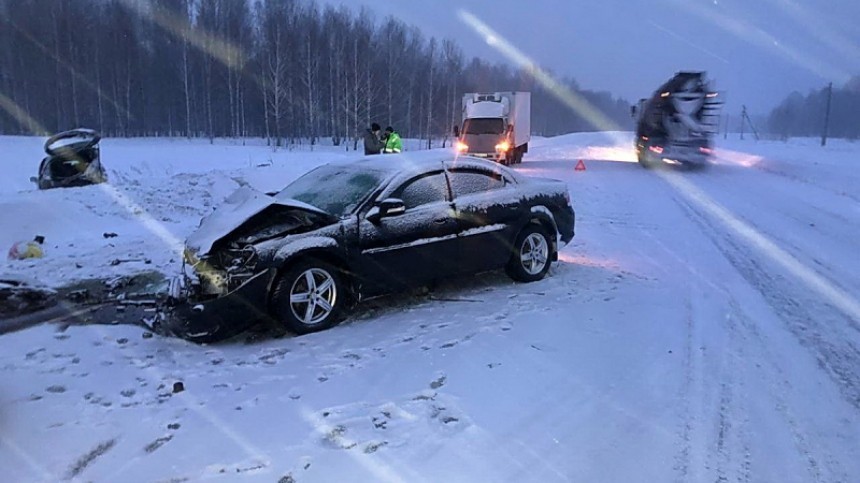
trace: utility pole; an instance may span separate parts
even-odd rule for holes
[[[754,124],[749,116],[748,116],[746,107],[744,104],[742,114],[743,117],[749,125],[751,130],[755,137],[756,141],[760,140],[760,138],[758,132],[755,127]],[[743,139],[743,137],[740,138]]]
[[[822,135],[821,145],[822,147],[826,145],[828,135],[831,106],[832,96],[832,91],[833,85],[831,81],[828,86],[828,90],[826,107],[824,127]]]
[[[724,134],[724,139],[727,139],[729,129],[730,123],[729,125],[730,120],[730,116],[727,112],[726,117],[725,127]]]
[[[747,116],[746,115],[746,106],[744,105],[742,109],[741,120],[740,136],[740,140],[744,140],[744,124]]]

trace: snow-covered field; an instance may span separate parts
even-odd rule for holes
[[[860,145],[836,141],[821,149],[813,139],[779,143],[720,140],[717,164],[698,172],[648,172],[634,163],[629,134],[589,134],[537,140],[518,171],[567,180],[578,217],[577,236],[546,280],[522,286],[497,273],[454,282],[425,297],[397,296],[377,301],[334,330],[302,337],[204,346],[159,337],[143,338],[141,329],[130,326],[43,326],[0,336],[0,463],[6,481],[58,480],[107,481],[696,481],[803,482],[860,480],[860,192]],[[168,273],[176,268],[175,246],[234,188],[244,183],[268,191],[324,161],[348,162],[354,154],[331,149],[274,153],[267,147],[174,140],[104,140],[102,154],[111,185],[38,192],[27,181],[38,165],[42,139],[5,137],[0,196],[0,248],[41,233],[47,238],[45,259],[2,263],[0,272],[31,276],[51,285],[154,268]],[[572,170],[579,158],[588,165],[585,173]],[[184,391],[172,393],[175,382],[183,382]]]

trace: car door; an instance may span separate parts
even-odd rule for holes
[[[454,214],[447,181],[441,169],[408,179],[384,198],[402,199],[406,211],[393,216],[385,216],[376,221],[371,221],[365,213],[359,221],[359,248],[361,253],[362,293],[366,295],[387,292],[414,286],[444,277],[456,268],[456,242],[458,227]]]
[[[453,168],[448,172],[459,231],[458,255],[461,260],[460,267],[462,271],[472,272],[495,269],[505,265],[509,259],[517,222],[521,217],[521,202],[514,187],[514,182],[500,173],[474,168]]]

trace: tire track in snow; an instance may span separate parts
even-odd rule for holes
[[[724,238],[730,242],[742,241],[749,247],[766,256],[783,270],[788,272],[809,289],[816,292],[854,321],[853,325],[857,327],[860,320],[860,302],[849,293],[835,285],[832,281],[806,266],[788,252],[766,237],[750,224],[742,221],[730,211],[713,200],[699,188],[675,173],[659,173],[664,180],[677,190],[684,200],[677,200],[681,205],[698,214],[719,234],[730,230],[733,236]],[[725,229],[718,228],[715,222],[720,222]]]
[[[826,326],[822,325],[806,307],[818,307],[817,314],[832,312],[824,309],[819,302],[806,299],[804,305],[797,301],[803,299],[800,288],[783,277],[769,274],[767,268],[759,264],[754,256],[692,204],[681,198],[676,198],[691,220],[698,225],[736,270],[764,300],[778,318],[803,347],[811,351],[819,366],[835,384],[847,402],[860,410],[860,379],[854,370],[860,366],[860,353],[852,343],[837,330],[840,322],[852,327],[852,321],[840,313],[830,317]],[[812,481],[847,481],[847,476],[836,458],[828,453],[815,454],[813,448],[818,449],[818,453],[825,451],[820,445],[813,444],[806,436],[812,432],[803,429],[784,394],[793,390],[791,383],[750,317],[743,312],[737,302],[732,298],[732,312],[741,320],[744,332],[755,340],[756,350],[765,355],[774,382],[781,390],[767,392],[774,400],[775,406],[792,435],[793,443],[801,458],[807,462],[807,472]],[[751,461],[743,463],[745,468],[751,468]],[[822,472],[829,473],[833,478],[825,477]]]
[[[704,293],[692,287],[685,301],[686,325],[684,364],[684,379],[679,396],[683,403],[678,432],[681,442],[675,457],[674,469],[677,473],[675,481],[701,481],[712,478],[716,482],[750,482],[751,455],[749,436],[749,416],[745,401],[739,395],[745,393],[743,378],[743,347],[736,329],[729,324],[724,323],[716,324],[725,333],[727,347],[720,347],[712,334],[705,334],[707,317],[702,315],[699,307],[706,303],[698,294]]]
[[[758,353],[766,366],[761,368],[769,386],[775,386],[778,390],[767,392],[780,416],[785,423],[793,438],[792,442],[802,459],[807,462],[807,468],[813,481],[851,481],[840,462],[829,452],[819,456],[813,455],[813,447],[817,446],[806,437],[808,431],[804,431],[801,427],[797,416],[791,408],[787,399],[784,395],[794,390],[790,379],[783,369],[776,355],[771,349],[771,345],[764,338],[752,318],[744,312],[737,301],[733,297],[730,301],[731,312],[738,320],[738,327],[754,347],[750,348],[752,352]],[[822,474],[822,468],[832,475],[825,479]],[[822,467],[821,460],[826,461],[826,466]],[[762,381],[758,380],[758,384],[762,385]]]
[[[715,242],[726,257],[739,272],[760,294],[777,315],[803,346],[811,350],[822,368],[839,388],[847,401],[860,411],[860,374],[856,373],[860,365],[860,350],[852,343],[850,333],[846,334],[839,328],[854,329],[852,320],[843,315],[827,310],[829,307],[809,298],[804,299],[801,289],[784,277],[770,275],[768,267],[762,265],[729,238]],[[808,308],[814,306],[817,310],[812,311]],[[829,311],[830,317],[825,316]]]
[[[680,397],[683,402],[683,412],[681,418],[679,432],[681,445],[674,458],[675,462],[673,468],[678,474],[675,482],[686,482],[690,471],[692,445],[691,441],[693,429],[692,403],[690,399],[694,384],[694,367],[693,336],[695,320],[693,316],[690,296],[688,295],[685,306],[686,314],[686,329],[684,363],[684,377]]]
[[[730,482],[729,473],[735,475],[731,480],[743,483],[751,481],[751,469],[752,465],[749,429],[750,423],[749,410],[745,399],[742,395],[747,394],[746,381],[747,372],[743,361],[747,360],[746,339],[739,331],[730,314],[723,318],[721,324],[728,336],[728,347],[721,351],[722,357],[721,365],[725,366],[725,376],[720,385],[718,434],[716,447],[718,458],[716,469],[718,482]]]
[[[810,272],[823,278],[838,290],[850,294],[854,287],[860,286],[856,271],[829,254],[835,252],[850,253],[853,249],[860,231],[857,221],[860,205],[839,198],[829,191],[810,190],[804,186],[755,173],[749,173],[757,176],[745,176],[748,172],[726,171],[691,178],[702,191],[713,193],[712,197],[722,199],[726,210],[735,210],[739,223],[733,223],[736,230],[739,225],[748,224],[772,240],[772,246],[776,246],[790,256],[807,264]],[[762,191],[761,187],[770,182],[777,182],[771,189]],[[719,208],[709,210],[714,214]],[[808,258],[813,263],[805,263]]]
[[[678,247],[670,246],[650,230],[639,228],[636,239],[647,239],[663,252],[658,256],[636,244],[631,249],[666,274],[672,274],[672,267],[664,262],[667,258],[672,259],[693,278],[684,302],[685,318],[684,375],[678,398],[682,405],[677,431],[680,444],[674,458],[675,482],[700,481],[713,476],[716,482],[732,481],[750,482],[751,455],[748,430],[749,422],[748,410],[742,398],[736,396],[744,393],[742,380],[734,382],[733,375],[744,368],[737,360],[742,360],[742,347],[737,340],[736,329],[729,324],[719,324],[729,340],[728,348],[717,351],[711,350],[708,336],[704,334],[707,317],[702,316],[700,307],[708,307],[700,294],[725,290],[678,254]],[[723,377],[712,383],[706,375],[712,373],[716,368]],[[718,355],[724,356],[717,361],[711,360]]]
[[[777,263],[769,263],[761,257],[756,256],[731,233],[725,230],[700,207],[686,197],[686,192],[680,197],[675,198],[688,215],[702,230],[744,279],[757,291],[803,346],[811,350],[822,368],[839,388],[845,398],[851,405],[860,410],[860,374],[857,369],[860,365],[860,351],[854,342],[858,329],[858,321],[852,318],[854,301],[850,297],[846,304],[838,304],[839,312],[829,304],[809,295],[798,283],[807,281],[790,279],[779,273],[787,266]],[[774,265],[781,265],[779,270],[774,270]],[[829,303],[841,300],[828,299]]]

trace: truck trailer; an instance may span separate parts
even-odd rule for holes
[[[459,154],[487,158],[506,165],[521,163],[524,154],[528,152],[528,145],[530,138],[530,92],[497,92],[495,93],[468,93],[463,96],[462,105],[462,129],[458,126],[454,126],[454,134],[457,139],[456,148]]]
[[[671,164],[693,167],[701,167],[706,165],[713,151],[713,138],[719,128],[720,110],[723,102],[721,94],[712,90],[704,72],[679,72],[658,89],[649,99],[643,99],[631,110],[636,123],[636,134],[635,143],[638,160],[646,168],[658,165]]]

